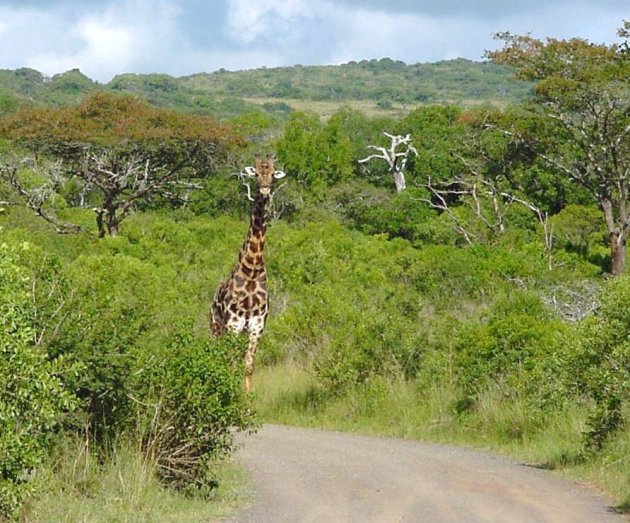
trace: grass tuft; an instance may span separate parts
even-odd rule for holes
[[[157,480],[156,467],[140,450],[137,444],[129,441],[118,444],[107,458],[101,459],[91,450],[89,441],[71,437],[64,437],[55,448],[49,461],[35,476],[37,494],[25,504],[22,521],[35,523],[62,522],[87,522],[91,523],[132,522],[170,523],[211,521],[231,513],[247,499],[248,482],[245,472],[231,464],[217,465],[218,488],[192,496],[166,488]]]

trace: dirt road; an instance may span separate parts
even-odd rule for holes
[[[252,505],[228,521],[242,523],[296,523],[300,522],[335,523],[377,523],[414,522],[441,523],[512,522],[589,523],[628,522],[627,518],[610,512],[604,500],[588,489],[557,477],[547,472],[516,464],[505,459],[476,451],[395,439],[379,438],[269,425],[255,435],[242,438],[237,458],[253,474],[254,492]]]

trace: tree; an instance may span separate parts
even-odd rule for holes
[[[553,233],[548,220],[549,212],[534,199],[523,183],[523,177],[514,163],[514,153],[509,140],[503,133],[485,124],[497,115],[480,110],[462,114],[457,137],[449,143],[451,160],[447,164],[451,171],[447,176],[448,169],[438,170],[435,177],[431,169],[427,169],[417,178],[416,185],[424,189],[425,194],[420,196],[420,200],[448,217],[457,232],[470,244],[477,242],[486,236],[496,237],[506,232],[512,204],[517,204],[533,212],[542,228],[550,268],[553,243]]]
[[[55,204],[59,199],[58,193],[67,181],[59,161],[38,161],[32,157],[21,158],[15,155],[7,156],[0,162],[0,180],[7,183],[13,190],[20,203],[35,212],[35,214],[49,223],[55,228],[56,232],[61,234],[72,233],[77,233],[81,231],[81,227],[77,225],[63,221],[57,216]],[[25,176],[23,171],[27,171],[30,176]],[[16,202],[3,202],[9,204]]]
[[[544,42],[531,37],[501,33],[496,36],[505,43],[503,49],[487,53],[488,57],[496,63],[513,67],[519,79],[537,81],[533,98],[525,107],[524,119],[510,128],[503,129],[506,134],[540,158],[557,176],[566,178],[585,189],[597,204],[605,218],[612,261],[612,273],[617,276],[625,271],[626,244],[630,228],[630,81],[630,22],[624,22],[624,28],[618,32],[623,40],[621,44],[599,45],[577,38],[566,40],[548,39]]]
[[[86,205],[89,201],[95,213],[99,236],[118,234],[121,223],[139,202],[160,196],[175,200],[186,199],[186,192],[196,187],[194,179],[208,174],[227,161],[230,148],[243,144],[244,140],[227,126],[210,118],[182,114],[168,110],[154,108],[134,97],[98,93],[87,97],[78,105],[66,108],[24,108],[8,116],[0,127],[0,134],[28,150],[37,157],[42,155],[51,156],[61,161],[66,182],[78,181],[79,204]]]
[[[406,189],[405,168],[411,153],[418,157],[418,153],[411,141],[411,134],[404,135],[394,135],[386,132],[382,133],[391,140],[390,148],[372,145],[366,146],[378,152],[360,160],[359,163],[366,163],[373,159],[380,159],[385,160],[388,166],[388,171],[394,179],[397,192],[400,192]]]
[[[318,196],[322,196],[325,190],[332,185],[349,178],[353,173],[352,156],[352,144],[342,119],[334,116],[325,124],[321,123],[317,114],[296,112],[292,114],[285,127],[283,134],[276,143],[276,149],[278,157],[288,175],[309,187],[310,192]]]

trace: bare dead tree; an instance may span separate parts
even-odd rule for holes
[[[406,189],[405,170],[410,153],[419,156],[417,151],[411,142],[411,135],[394,135],[384,132],[383,134],[388,137],[391,141],[389,149],[384,147],[372,145],[366,147],[378,152],[360,160],[359,163],[366,163],[374,159],[381,159],[387,162],[389,174],[393,176],[397,192],[400,192]],[[398,150],[401,146],[404,149]]]

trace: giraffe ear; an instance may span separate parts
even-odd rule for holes
[[[286,176],[286,175],[287,174],[282,171],[281,171],[278,170],[273,173],[274,178],[278,179],[282,178]]]
[[[246,166],[243,170],[243,174],[249,177],[256,177],[256,170],[254,167],[250,166]]]

